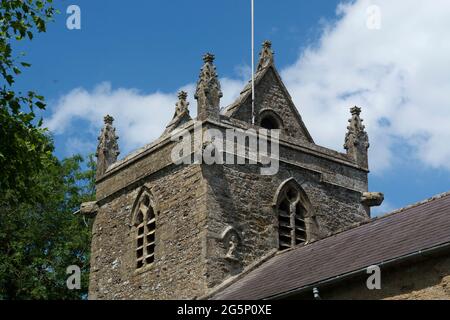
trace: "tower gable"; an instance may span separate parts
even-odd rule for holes
[[[315,143],[314,142],[303,121],[296,107],[273,62],[273,56],[266,57],[267,53],[270,48],[264,47],[261,54],[261,58],[257,73],[255,75],[255,124],[270,129],[281,129],[285,138],[294,142],[302,141],[306,142]],[[237,100],[223,111],[223,115],[251,123],[252,119],[252,96],[251,83],[248,83]],[[265,42],[264,46],[268,46]]]

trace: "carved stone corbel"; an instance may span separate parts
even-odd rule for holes
[[[369,207],[379,206],[383,203],[384,199],[384,194],[380,192],[364,192],[361,197],[361,203],[366,206]]]
[[[80,209],[80,213],[84,215],[94,215],[96,214],[98,210],[98,206],[96,201],[92,201],[90,202],[86,202],[81,204]]]

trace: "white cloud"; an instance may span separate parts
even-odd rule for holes
[[[320,39],[300,54],[297,62],[281,71],[283,77],[308,127],[317,143],[338,150],[342,150],[350,106],[357,105],[363,107],[363,114],[371,142],[370,161],[372,172],[379,173],[405,158],[415,158],[429,166],[450,169],[450,74],[450,43],[446,36],[450,27],[450,0],[434,0],[432,5],[422,0],[359,0],[340,5],[337,10],[338,20],[327,25],[320,22],[325,29]],[[134,89],[113,89],[107,82],[90,91],[81,88],[73,90],[59,100],[53,107],[53,113],[47,124],[54,133],[66,132],[75,119],[87,120],[90,132],[98,134],[104,115],[108,113],[116,118],[117,131],[121,138],[122,155],[157,138],[173,115],[176,93],[154,93],[146,94]],[[226,106],[237,96],[245,84],[243,80],[221,79],[224,95],[221,105]],[[367,8],[374,3],[381,9],[381,30],[371,30],[367,28]],[[196,103],[193,99],[194,84],[189,84],[182,88],[189,92],[192,116],[195,116]],[[248,72],[248,68],[238,67],[242,76]],[[398,148],[399,143],[406,147]]]
[[[82,155],[86,155],[88,150],[89,151],[94,152],[97,146],[96,142],[98,142],[94,139],[89,140],[85,140],[75,137],[69,137],[65,142],[65,148],[66,152],[70,155],[78,154]]]
[[[142,145],[144,140],[149,142],[162,132],[163,125],[168,122],[172,116],[170,106],[176,102],[176,94],[155,93],[146,95],[134,89],[125,89],[121,88],[113,90],[109,83],[101,83],[90,92],[82,88],[77,88],[60,98],[53,108],[54,112],[46,124],[52,132],[56,134],[66,133],[75,120],[84,120],[90,126],[82,130],[90,132],[93,140],[99,133],[103,122],[103,118],[106,114],[110,114],[116,119],[115,123],[120,139],[122,150],[128,152]],[[78,141],[78,145],[87,143],[87,141]]]
[[[360,0],[339,6],[337,12],[340,17],[336,23],[327,26],[320,40],[301,54],[297,62],[284,70],[282,74],[304,119],[316,142],[342,151],[346,120],[349,116],[348,109],[355,104],[363,107],[363,114],[371,142],[370,163],[374,172],[379,173],[400,157],[415,157],[428,166],[450,168],[450,93],[450,43],[445,36],[450,28],[450,1],[436,0],[432,4],[419,0],[380,0],[376,1]],[[367,8],[375,3],[381,9],[381,30],[367,29]],[[409,154],[402,154],[406,148],[397,149],[398,142],[409,145]]]
[[[159,92],[146,94],[134,89],[117,88],[113,89],[110,83],[106,82],[97,86],[91,91],[81,88],[74,89],[59,99],[51,108],[53,112],[46,124],[53,134],[68,134],[66,149],[68,155],[88,150],[92,153],[95,149],[94,143],[103,123],[103,117],[108,113],[115,118],[115,124],[120,140],[120,148],[123,156],[135,149],[139,148],[159,137],[173,116],[177,99],[177,93],[163,93]],[[244,85],[243,81],[224,78],[221,81],[224,97],[221,102],[225,105],[230,103],[238,96]],[[196,102],[193,98],[195,85],[189,84],[179,89],[189,92],[190,109],[192,117],[196,117]],[[78,122],[75,129],[74,124],[77,120],[88,126],[80,128]],[[80,139],[81,131],[88,133],[84,140]]]

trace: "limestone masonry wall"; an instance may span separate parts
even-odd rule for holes
[[[321,296],[325,299],[355,299],[362,300],[366,299],[377,300],[381,299],[392,300],[418,300],[439,299],[450,300],[450,260],[449,255],[422,260],[412,264],[402,265],[393,268],[381,270],[381,290],[368,290],[365,283],[366,278],[353,281],[349,281],[343,282],[340,286],[333,288],[321,290]]]
[[[205,186],[203,182],[200,166],[191,165],[166,169],[146,179],[142,185],[124,190],[100,206],[93,228],[93,237],[91,259],[91,273],[89,295],[90,299],[155,299],[192,298],[205,294],[206,284],[204,279],[205,269],[205,245],[206,219]],[[139,191],[144,186],[151,190],[157,204],[156,230],[155,263],[147,269],[136,271],[135,244],[135,233],[130,225],[133,205]]]

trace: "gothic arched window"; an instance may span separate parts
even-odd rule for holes
[[[139,269],[145,266],[150,265],[155,261],[155,242],[156,218],[154,208],[151,203],[150,196],[146,193],[142,194],[139,201],[136,206],[134,219],[135,245],[136,268]]]
[[[297,185],[293,183],[287,183],[281,190],[278,195],[277,208],[279,227],[279,249],[284,250],[306,242],[307,238],[306,221],[307,213],[305,197]]]

